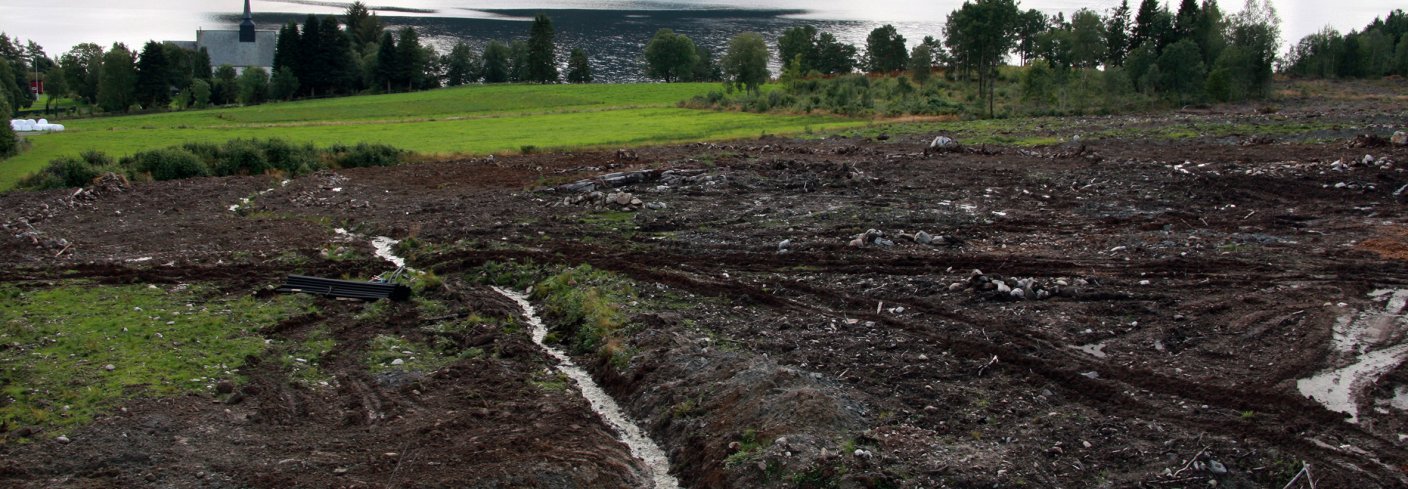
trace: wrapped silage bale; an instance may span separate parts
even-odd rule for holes
[[[65,130],[65,126],[61,124],[50,124],[50,131],[55,132],[62,132]]]

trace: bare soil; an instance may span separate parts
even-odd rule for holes
[[[1273,116],[1257,106],[1132,116],[1052,119],[1022,133],[1033,136],[1245,122],[1247,134],[1185,138],[1109,137],[1040,148],[988,147],[925,156],[929,132],[886,138],[774,139],[647,148],[627,162],[605,152],[530,155],[327,172],[290,181],[261,176],[140,184],[72,200],[73,190],[0,195],[0,278],[35,284],[80,277],[103,283],[213,283],[233,293],[268,289],[289,272],[366,277],[386,269],[365,244],[343,242],[333,228],[416,241],[409,264],[445,277],[445,285],[428,293],[458,315],[513,316],[513,304],[474,282],[484,263],[588,264],[632,279],[641,301],[632,305],[625,364],[585,356],[581,362],[668,452],[674,472],[687,487],[1281,487],[1306,466],[1318,487],[1404,487],[1408,482],[1408,413],[1391,399],[1408,385],[1408,367],[1399,364],[1354,389],[1358,423],[1301,394],[1297,381],[1408,340],[1408,321],[1390,310],[1390,326],[1355,353],[1335,349],[1337,323],[1362,311],[1384,311],[1380,291],[1408,288],[1408,148],[1387,146],[1386,135],[1408,123],[1408,103],[1385,93],[1333,101],[1285,100]],[[0,444],[0,484],[13,487],[632,487],[645,480],[641,466],[573,389],[544,389],[537,379],[552,362],[523,332],[493,328],[452,338],[453,348],[480,348],[494,353],[410,377],[377,376],[361,362],[371,336],[389,332],[426,342],[436,318],[415,303],[395,305],[383,321],[358,320],[366,305],[324,300],[318,315],[291,319],[265,336],[296,339],[318,326],[331,330],[337,346],[322,359],[334,380],[329,387],[303,386],[267,359],[251,358],[236,393],[139,400],[58,442]],[[595,206],[546,187],[602,174],[641,169],[703,169],[700,178],[640,182],[621,189],[665,208]],[[1026,301],[983,287],[974,270],[989,278],[1033,280],[1055,296]],[[1291,135],[1266,128],[1327,120],[1337,129]],[[882,230],[894,246],[848,244],[867,229]],[[320,253],[332,246],[360,248],[364,257],[333,262]],[[925,245],[899,236],[923,230],[946,241]],[[253,203],[238,213],[228,208],[248,196]]]

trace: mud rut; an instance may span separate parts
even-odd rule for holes
[[[302,273],[360,276],[382,268],[376,259],[322,260],[317,252],[339,236],[318,220],[433,245],[407,255],[411,265],[447,278],[438,295],[453,315],[519,316],[518,304],[468,280],[486,263],[586,264],[631,278],[643,294],[627,341],[636,353],[623,368],[592,358],[576,359],[663,449],[684,487],[969,487],[1024,483],[1047,487],[1282,486],[1307,462],[1320,487],[1400,487],[1408,483],[1405,412],[1378,403],[1408,381],[1408,368],[1399,365],[1359,390],[1357,425],[1297,392],[1296,381],[1346,362],[1330,350],[1337,320],[1378,306],[1368,292],[1408,287],[1408,263],[1365,247],[1372,242],[1404,247],[1403,170],[1372,167],[1333,172],[1328,163],[1372,154],[1408,165],[1405,149],[1347,146],[1346,140],[1242,145],[1218,139],[1179,144],[1113,139],[1082,148],[990,148],[980,153],[923,157],[920,136],[884,143],[852,139],[805,142],[775,140],[647,149],[641,161],[614,161],[611,154],[557,154],[349,171],[302,178],[258,196],[250,206],[273,217],[241,218],[220,202],[197,200],[182,210],[167,204],[203,195],[229,202],[265,190],[269,182],[257,176],[151,185],[59,210],[59,194],[0,195],[5,222],[24,215],[46,232],[76,243],[58,257],[26,240],[0,241],[10,260],[0,279],[35,287],[77,278],[103,283],[210,283],[231,294],[261,288],[289,269],[289,249],[303,256]],[[363,306],[322,300],[319,314],[291,318],[262,334],[275,340],[298,340],[324,327],[337,345],[319,361],[332,377],[327,387],[296,383],[274,358],[251,358],[236,398],[140,400],[74,436],[79,443],[0,447],[0,480],[17,485],[303,486],[641,487],[649,471],[575,392],[536,388],[555,362],[522,333],[485,328],[448,334],[424,329],[438,320],[413,305],[397,305],[377,323],[359,319]],[[658,193],[654,181],[624,189],[669,208],[631,213],[624,222],[601,221],[591,206],[556,204],[564,195],[523,191],[546,178],[564,181],[624,168],[703,166],[712,180],[677,183]],[[379,333],[494,354],[407,376],[371,374],[361,360]],[[1043,301],[1017,301],[991,293],[948,289],[974,269],[1013,278],[1091,279],[1076,293]],[[847,248],[846,241],[867,228],[943,233],[956,245]],[[1350,123],[1380,116],[1361,106],[1344,114]],[[751,435],[766,442],[754,450],[739,444]],[[1405,340],[1393,330],[1375,348]],[[798,243],[784,255],[776,244],[785,238]]]

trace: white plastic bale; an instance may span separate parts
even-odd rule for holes
[[[43,118],[39,119],[38,118],[37,125],[44,126],[42,125],[47,125],[48,123],[47,119],[41,119]]]

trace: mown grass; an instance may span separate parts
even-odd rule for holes
[[[0,424],[8,430],[33,426],[49,437],[86,422],[125,399],[141,396],[167,396],[191,392],[208,392],[219,379],[235,379],[235,369],[242,365],[245,357],[263,351],[265,343],[256,330],[312,308],[309,297],[281,296],[268,302],[245,296],[226,299],[206,290],[187,288],[172,291],[140,285],[106,286],[72,282],[45,289],[24,289],[11,285],[0,286],[0,391]]]
[[[714,84],[636,84],[628,85],[509,85],[475,86],[414,93],[317,100],[237,108],[63,121],[66,132],[25,136],[31,147],[20,155],[0,163],[0,190],[11,189],[20,178],[36,171],[55,158],[75,155],[86,150],[102,151],[114,157],[185,142],[219,143],[235,138],[278,138],[324,146],[340,143],[384,143],[415,152],[434,155],[507,153],[531,146],[543,150],[641,145],[645,144],[726,139],[865,125],[866,121],[818,115],[780,115],[692,110],[675,107],[678,102],[718,87]]]

